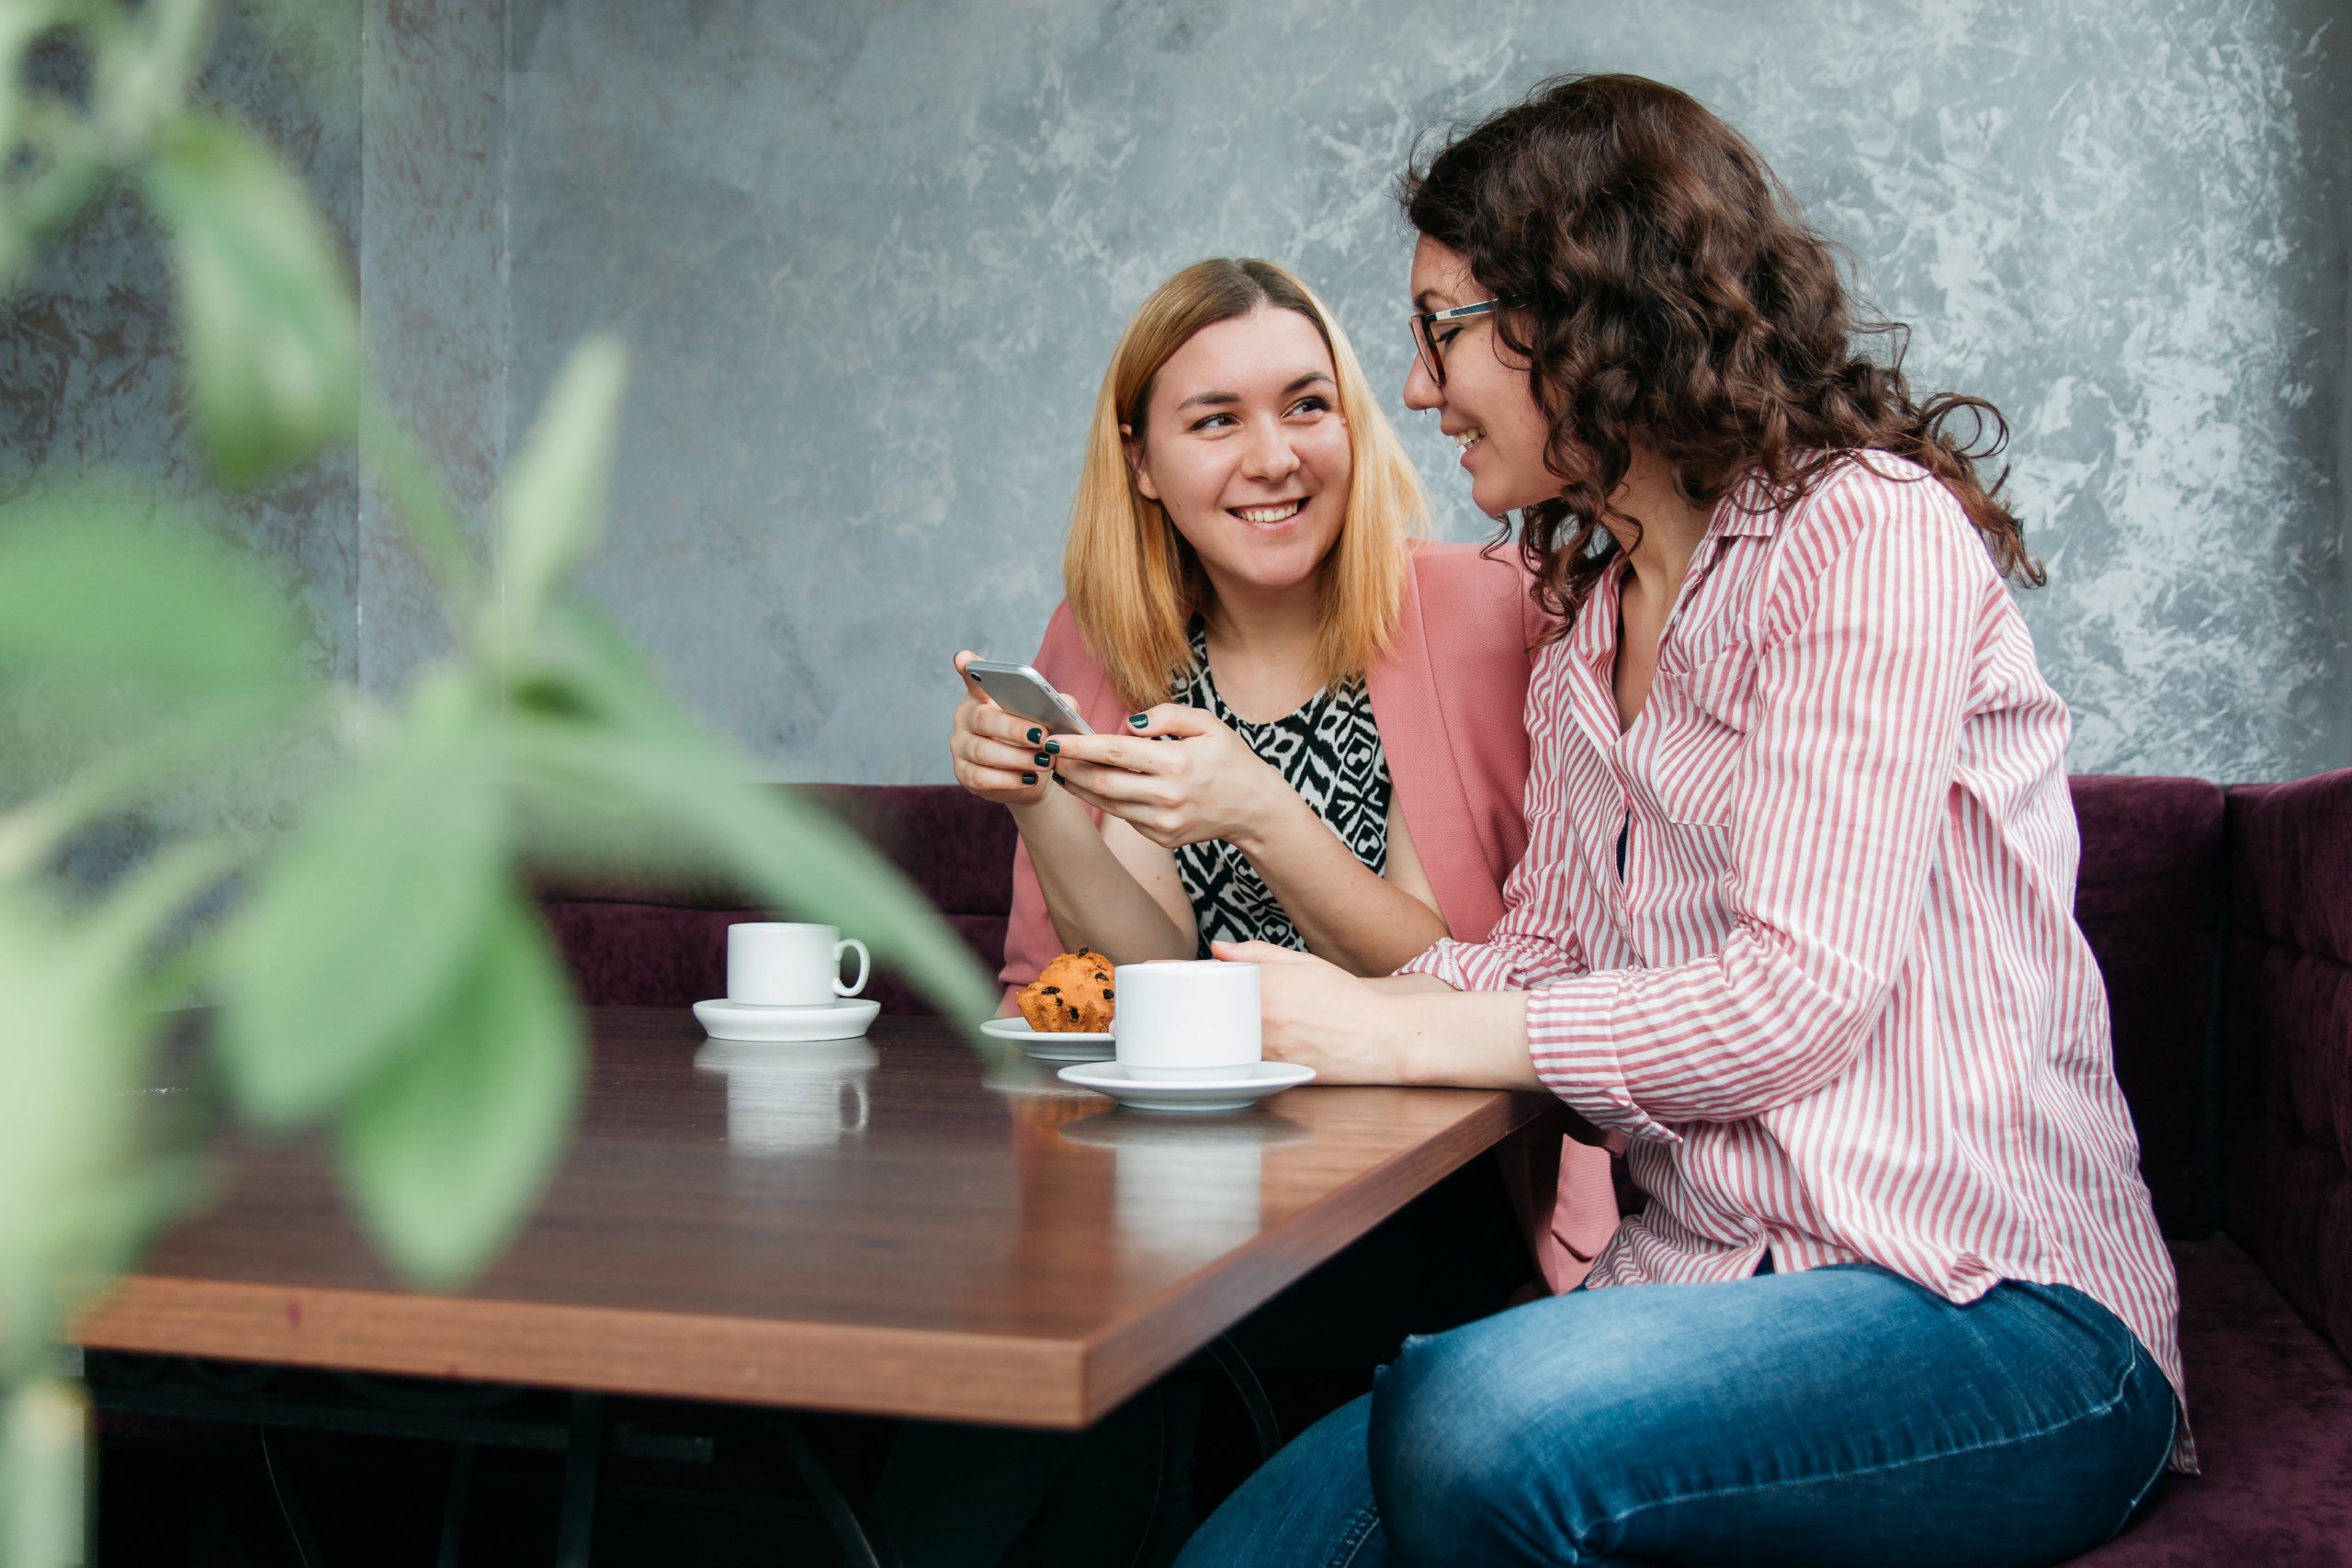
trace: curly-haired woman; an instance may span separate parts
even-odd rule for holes
[[[1268,1053],[1314,1064],[1326,1079],[1548,1089],[1595,1126],[1620,1134],[1646,1205],[1603,1250],[1581,1289],[1408,1345],[1367,1396],[1313,1427],[1237,1494],[1193,1542],[1184,1562],[2049,1563],[2113,1535],[2167,1464],[2194,1466],[2179,1398],[2176,1283],[2138,1169],[2098,970],[2071,915],[2078,845],[2063,763],[2069,722],[2000,579],[2040,581],[2018,528],[1950,421],[2002,432],[1997,412],[1974,398],[1914,399],[1898,367],[1856,352],[1860,321],[1827,249],[1751,147],[1685,94],[1632,76],[1563,78],[1459,137],[1404,181],[1419,355],[1405,392],[1454,436],[1481,508],[1519,514],[1539,597],[1564,618],[1530,685],[1529,847],[1486,941],[1439,941],[1391,980],[1362,980],[1305,956],[1245,944],[1218,952],[1263,963]]]

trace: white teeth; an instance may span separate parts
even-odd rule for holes
[[[1465,451],[1483,438],[1486,433],[1481,429],[1474,429],[1454,436],[1459,450]]]
[[[1301,502],[1294,502],[1280,506],[1252,509],[1236,509],[1236,514],[1246,522],[1261,525],[1284,521],[1297,513],[1303,504]]]

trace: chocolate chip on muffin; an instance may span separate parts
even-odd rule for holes
[[[1110,1029],[1114,998],[1110,972],[1112,965],[1107,956],[1084,947],[1057,956],[1016,998],[1032,1029],[1041,1032],[1104,1032]]]

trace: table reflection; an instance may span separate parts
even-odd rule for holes
[[[773,1154],[805,1152],[831,1146],[848,1134],[865,1133],[871,1116],[869,1078],[880,1057],[864,1040],[794,1044],[783,1051],[772,1043],[710,1040],[695,1054],[696,1070],[725,1078],[728,1141],[739,1153]]]
[[[1261,1110],[1210,1114],[1113,1110],[1062,1125],[1061,1140],[1087,1150],[1107,1152],[1112,1157],[1113,1212],[1123,1245],[1159,1258],[1192,1260],[1215,1257],[1255,1238],[1261,1225],[1261,1198],[1268,1151],[1307,1137],[1305,1127],[1276,1112]]]

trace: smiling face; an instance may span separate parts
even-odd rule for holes
[[[1441,429],[1461,446],[1460,463],[1471,474],[1473,503],[1492,517],[1557,497],[1563,485],[1544,463],[1549,425],[1535,398],[1528,367],[1503,345],[1493,313],[1439,325],[1438,336],[1446,378],[1441,387],[1417,355],[1405,383],[1404,400],[1411,409],[1438,411]],[[1409,282],[1417,311],[1436,311],[1492,299],[1493,291],[1479,286],[1463,254],[1425,236],[1417,243]]]
[[[1353,461],[1349,429],[1340,412],[1333,358],[1314,323],[1293,310],[1262,306],[1250,314],[1213,323],[1195,333],[1160,367],[1148,394],[1143,439],[1129,446],[1136,487],[1164,508],[1171,524],[1197,554],[1213,585],[1227,592],[1243,584],[1274,592],[1310,583],[1341,534]]]

